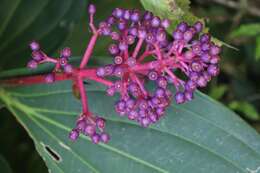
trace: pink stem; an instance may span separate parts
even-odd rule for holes
[[[83,80],[81,77],[79,77],[77,83],[79,88],[81,100],[83,112],[85,116],[89,116],[88,106],[88,102],[86,93]]]
[[[160,49],[156,43],[154,44],[153,44],[155,48],[156,52],[155,52],[157,55],[159,60],[162,60],[163,59]]]
[[[153,54],[154,53],[156,52],[152,51],[147,51],[147,50],[138,58],[138,62],[142,62],[146,57]]]
[[[94,19],[94,14],[90,14],[90,20],[89,24],[91,29],[94,34],[98,33],[97,32],[95,25],[94,27],[94,22],[93,17]]]
[[[108,87],[113,85],[113,82],[112,82],[108,80],[106,80],[97,76],[96,73],[96,69],[94,68],[90,69],[84,69],[80,70],[79,75],[83,78],[89,79],[103,84],[107,86],[108,86]]]
[[[138,41],[136,46],[132,55],[133,58],[136,58],[142,46],[144,39],[140,38]]]
[[[87,48],[85,52],[82,60],[80,66],[81,69],[85,67],[88,62],[93,51],[93,49],[95,45],[96,41],[98,37],[98,34],[97,33],[92,36]]]

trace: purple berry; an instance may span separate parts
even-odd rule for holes
[[[96,12],[96,8],[95,5],[91,4],[90,4],[88,8],[89,15],[90,14],[94,14]]]
[[[122,20],[119,21],[117,26],[119,30],[123,30],[126,29],[127,25],[126,21]]]
[[[220,61],[220,57],[218,56],[212,56],[212,57],[210,61],[211,64],[216,64]]]
[[[152,19],[153,15],[154,14],[149,11],[145,11],[144,15],[143,16],[144,20],[148,20]]]
[[[87,124],[83,132],[84,135],[89,136],[93,136],[91,135],[95,134],[96,130],[94,126],[89,124]]]
[[[156,71],[152,71],[148,73],[148,78],[153,81],[156,80],[157,80],[158,76],[158,73]]]
[[[114,71],[114,75],[118,77],[122,77],[124,73],[124,69],[122,68],[123,67],[117,66]]]
[[[177,104],[181,104],[185,102],[185,97],[184,93],[180,92],[177,92],[175,95],[175,100]]]
[[[125,20],[129,20],[131,16],[131,14],[130,10],[125,10],[123,17]]]
[[[79,136],[79,132],[75,129],[73,129],[69,134],[69,139],[72,141],[76,141],[77,140]]]
[[[120,111],[124,111],[124,110],[126,106],[126,102],[122,100],[121,100],[117,102],[116,105],[116,110]]]
[[[127,61],[127,64],[131,67],[135,66],[136,64],[136,59],[132,57],[129,57]]]
[[[114,63],[118,65],[123,63],[123,57],[119,56],[116,56],[114,59]]]
[[[221,51],[220,47],[215,45],[214,45],[210,47],[210,54],[214,56],[214,55],[218,55]]]
[[[161,98],[165,96],[165,90],[162,88],[157,88],[155,92],[155,96],[159,98]]]
[[[86,126],[86,122],[83,118],[81,121],[80,119],[77,123],[77,129],[81,131],[85,131],[84,130]]]
[[[138,37],[142,39],[145,39],[147,34],[146,30],[144,29],[146,28],[140,28],[138,31]]]
[[[134,11],[131,15],[131,20],[134,22],[138,22],[140,18],[140,13],[138,11]]]
[[[105,134],[104,132],[100,134],[100,138],[103,143],[108,143],[109,139],[110,141],[110,137],[106,132]]]
[[[46,83],[53,83],[55,80],[54,74],[49,74],[45,76],[45,79]]]
[[[135,111],[133,110],[129,112],[128,117],[129,120],[134,120],[138,117],[138,113]]]
[[[32,69],[36,69],[38,67],[38,63],[34,60],[32,60],[28,62],[27,67],[27,68]]]
[[[105,68],[103,67],[99,67],[96,72],[96,75],[100,77],[104,77],[106,74]]]
[[[154,19],[151,20],[151,25],[154,27],[159,27],[161,22],[160,18],[156,16],[152,18]]]
[[[217,76],[219,73],[219,67],[215,65],[210,65],[207,70],[208,74],[211,76]]]
[[[203,70],[203,66],[198,62],[194,61],[193,63],[192,61],[191,68],[192,70],[196,72],[199,72]]]
[[[38,44],[36,41],[32,41],[29,46],[30,46],[31,50],[34,51],[38,51],[40,48],[39,42]]]
[[[187,50],[184,54],[185,59],[189,59],[190,60],[196,56],[194,52],[190,50],[188,52]]]
[[[189,75],[190,79],[193,81],[197,81],[199,77],[199,74],[196,72],[191,72]]]
[[[61,66],[63,66],[67,65],[68,61],[68,59],[64,57],[63,57],[59,59],[59,62]]]
[[[96,134],[94,134],[91,138],[91,139],[94,144],[98,144],[100,141],[100,135]]]
[[[166,40],[166,35],[165,31],[161,30],[159,30],[156,35],[156,37],[157,41],[162,42]]]
[[[183,37],[183,39],[187,42],[189,42],[193,37],[193,33],[192,32],[188,30],[189,31],[184,32]]]
[[[134,36],[137,36],[138,34],[138,32],[137,28],[133,27],[129,29],[129,33]]]
[[[146,127],[145,128],[149,126],[151,122],[149,118],[147,117],[141,119],[141,123],[142,127]]]
[[[168,83],[166,78],[164,77],[159,77],[157,80],[157,85],[160,87],[165,89],[166,88]]]
[[[124,51],[128,49],[128,44],[125,42],[120,42],[118,46],[119,48],[119,50]]]
[[[118,46],[115,44],[111,44],[108,49],[110,54],[115,55],[119,52]]]
[[[184,96],[185,94],[185,100],[187,101],[191,101],[193,98],[193,92],[189,91],[185,91]]]
[[[175,40],[179,40],[183,39],[183,33],[179,30],[177,30],[173,32],[173,37]]]
[[[114,95],[116,91],[114,87],[109,87],[106,91],[107,95],[109,96],[113,96]]]
[[[67,47],[65,48],[61,51],[61,57],[66,57],[67,58],[71,56],[71,49]]]
[[[127,38],[127,43],[128,45],[132,45],[135,41],[135,37],[131,35],[128,35]]]
[[[188,80],[190,81],[186,82],[185,86],[185,90],[190,91],[191,91],[195,90],[197,86],[196,87],[196,83],[192,80]]]
[[[96,120],[96,124],[98,128],[103,129],[105,128],[105,120],[102,118],[97,118]]]
[[[211,56],[207,53],[203,53],[201,56],[201,60],[206,63],[209,63],[211,59]]]
[[[207,84],[207,79],[206,81],[205,77],[201,76],[197,79],[197,82],[198,86],[203,87],[205,87]]]
[[[108,65],[107,65],[104,67],[105,71],[105,75],[112,75],[112,74],[114,71],[114,66],[110,64]]]
[[[163,21],[162,19],[161,26],[166,29],[167,28],[170,26],[170,21],[168,19],[164,19]]]
[[[116,8],[113,13],[115,16],[115,17],[120,18],[122,18],[124,14],[124,10],[119,8]]]
[[[44,54],[43,56],[42,52],[38,51],[33,51],[32,54],[32,58],[36,61],[42,61],[40,60],[44,59]]]
[[[107,23],[111,25],[115,23],[116,20],[115,19],[113,16],[109,16],[106,21]]]
[[[197,33],[201,32],[203,28],[203,26],[202,22],[199,21],[197,22],[192,26],[195,28]]]
[[[68,64],[63,67],[64,68],[64,72],[66,73],[70,73],[68,74],[73,73],[73,69],[72,65]]]
[[[111,32],[110,35],[113,40],[119,40],[120,39],[120,35],[116,32]]]
[[[200,41],[203,43],[208,43],[209,42],[211,37],[210,36],[209,34],[203,34],[202,36],[201,34]]]
[[[178,24],[177,29],[181,31],[181,32],[185,32],[188,28],[188,24],[185,22],[180,22],[182,23]]]

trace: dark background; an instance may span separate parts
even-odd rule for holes
[[[192,0],[191,5],[191,11],[198,16],[203,18],[207,21],[207,25],[215,37],[237,48],[238,50],[224,47],[221,65],[221,73],[218,78],[213,80],[210,84],[203,92],[218,100],[235,111],[255,129],[260,131],[260,123],[259,119],[260,105],[260,57],[259,53],[260,49],[260,1],[254,0]],[[5,162],[13,172],[41,173],[46,173],[47,169],[44,163],[35,150],[33,143],[23,128],[9,112],[4,107],[0,111],[0,161],[5,159]],[[86,9],[87,3],[85,3],[80,20],[76,24],[74,28],[69,31],[69,36],[60,41],[60,44],[49,50],[51,54],[56,48],[65,46],[71,46],[73,51],[74,55],[82,55],[85,46],[88,40],[87,14],[83,11]],[[138,0],[128,0],[124,1],[118,0],[93,1],[97,6],[97,15],[98,20],[109,14],[114,7],[142,8]],[[25,65],[26,58],[17,59],[11,64],[7,63],[0,68],[2,70],[13,68],[18,66],[21,67]],[[247,28],[245,32],[238,34],[233,34],[242,26],[252,25],[250,24],[259,24],[258,28],[256,27]],[[106,45],[101,45],[95,53],[97,56],[103,54]],[[1,54],[0,62],[4,61]],[[0,42],[6,41],[0,37]],[[48,36],[46,40],[53,41]],[[19,44],[27,44],[20,41]],[[30,53],[26,50],[25,55]],[[0,4],[5,0],[0,0]]]

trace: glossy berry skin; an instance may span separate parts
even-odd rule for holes
[[[32,58],[27,65],[29,69],[34,70],[41,64],[46,63],[54,63],[54,68],[50,73],[44,76],[44,83],[52,83],[59,80],[69,79],[73,80],[73,91],[78,94],[82,104],[82,113],[78,118],[75,126],[69,134],[69,138],[73,141],[79,138],[80,134],[88,136],[94,144],[106,143],[110,140],[110,136],[106,131],[106,122],[104,118],[93,114],[88,107],[87,93],[89,79],[106,86],[106,96],[112,96],[117,95],[117,99],[114,104],[115,112],[121,117],[133,121],[142,127],[146,128],[156,123],[165,116],[168,106],[172,104],[183,104],[190,101],[194,98],[194,93],[198,87],[206,87],[212,78],[217,76],[220,71],[219,63],[220,59],[221,47],[213,42],[210,34],[204,32],[204,25],[202,21],[198,21],[191,25],[184,21],[179,23],[175,29],[168,34],[167,29],[171,26],[170,19],[162,19],[148,11],[142,13],[138,10],[134,9],[130,10],[121,8],[117,8],[105,19],[96,26],[94,23],[94,15],[96,12],[96,8],[92,3],[88,7],[90,29],[93,34],[91,38],[78,68],[70,64],[71,49],[66,47],[60,51],[59,57],[55,59],[46,55],[36,41],[31,42],[29,45],[32,51]],[[87,66],[89,60],[92,56],[94,47],[99,37],[106,37],[112,39],[111,43],[107,47],[107,51],[111,58],[110,64],[94,67]],[[151,83],[152,87],[148,87],[147,83]]]

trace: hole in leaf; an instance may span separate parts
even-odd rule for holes
[[[61,158],[59,154],[51,148],[49,146],[45,145],[44,146],[45,151],[50,155],[48,156],[51,156],[53,160],[55,160],[57,162],[61,162],[62,159]]]

